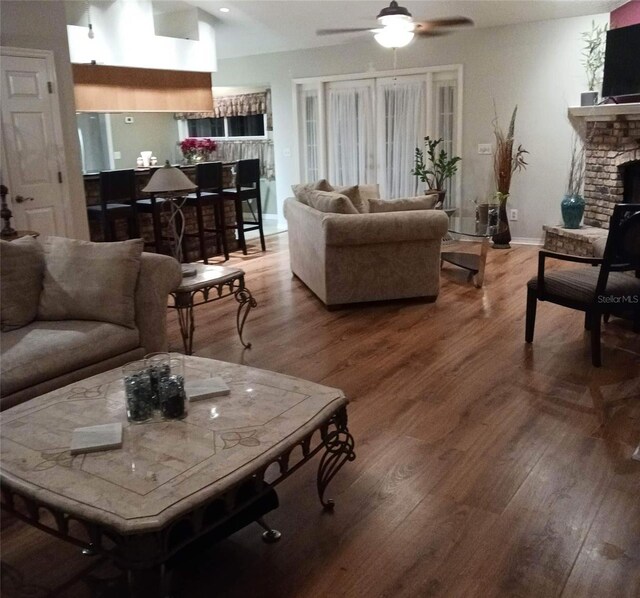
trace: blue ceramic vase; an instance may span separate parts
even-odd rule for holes
[[[564,227],[568,229],[576,229],[580,228],[580,224],[584,213],[585,205],[584,199],[579,195],[566,194],[561,202],[561,212],[564,223]]]

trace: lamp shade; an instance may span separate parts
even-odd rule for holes
[[[146,187],[141,190],[147,193],[165,193],[185,191],[190,191],[198,188],[182,171],[169,165],[168,160],[164,167],[157,169],[150,179]]]

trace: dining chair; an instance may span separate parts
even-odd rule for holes
[[[606,319],[612,315],[632,319],[635,332],[640,332],[640,204],[621,204],[616,205],[610,220],[609,232],[602,257],[582,257],[562,254],[541,250],[539,254],[537,276],[527,282],[527,299],[525,339],[527,343],[533,343],[537,301],[546,301],[585,312],[585,328],[590,331],[592,365],[601,366],[601,346],[600,337],[602,316]],[[572,269],[546,270],[546,259],[554,259],[588,265],[585,267]]]

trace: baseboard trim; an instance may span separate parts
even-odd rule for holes
[[[527,245],[542,246],[544,243],[542,238],[536,237],[531,238],[527,237],[516,237],[512,239],[511,243],[522,245]]]

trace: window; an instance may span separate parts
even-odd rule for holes
[[[187,119],[189,137],[205,137],[222,138],[245,137],[265,137],[265,121],[266,115],[262,114],[255,115],[211,118]]]

